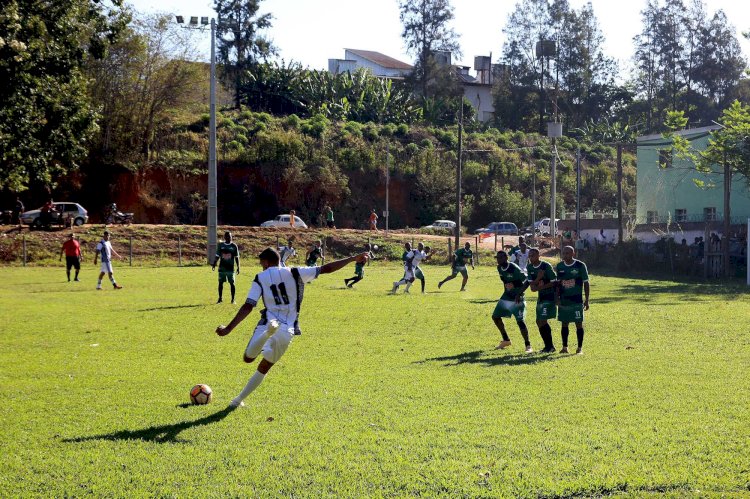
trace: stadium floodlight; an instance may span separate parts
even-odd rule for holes
[[[218,223],[217,210],[217,163],[216,140],[216,56],[215,52],[216,40],[216,22],[214,18],[200,17],[200,26],[198,16],[191,16],[188,26],[183,27],[190,29],[198,29],[203,31],[204,27],[210,23],[211,31],[210,76],[209,144],[208,177],[207,237],[207,260],[211,264],[217,249],[217,227]],[[176,16],[177,23],[184,24],[184,16]]]

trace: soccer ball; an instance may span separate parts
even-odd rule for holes
[[[212,400],[212,389],[208,385],[204,384],[198,384],[193,387],[190,391],[190,399],[193,404],[198,405],[204,405],[210,403]]]
[[[378,246],[379,245],[373,245],[372,249],[374,250],[372,251],[377,251],[379,249]]]

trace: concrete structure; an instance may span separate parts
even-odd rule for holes
[[[637,191],[636,216],[638,224],[697,223],[704,227],[706,222],[710,223],[723,221],[724,189],[722,169],[718,164],[713,173],[706,174],[696,171],[693,165],[687,161],[672,157],[669,141],[658,135],[642,136],[637,139]],[[747,179],[740,175],[734,175],[731,188],[731,216],[733,224],[744,223],[750,216],[750,192]],[[700,151],[707,147],[711,131],[719,128],[714,126],[681,131],[679,134],[689,140],[693,149]],[[707,187],[699,187],[694,180],[702,181]]]
[[[413,70],[413,66],[376,51],[372,51],[355,49],[345,49],[344,59],[328,59],[328,71],[335,74],[346,72],[354,72],[360,68],[364,68],[371,72],[374,76],[395,79],[402,79]]]

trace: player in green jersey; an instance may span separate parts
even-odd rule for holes
[[[314,247],[307,253],[306,258],[306,266],[311,267],[316,266],[318,258],[323,262],[325,262],[325,258],[322,252],[322,241],[319,240],[315,242]]]
[[[355,262],[354,276],[350,278],[344,279],[345,286],[352,289],[353,285],[360,281],[364,278],[364,268],[367,262],[363,261],[361,262],[357,261],[359,262]],[[371,245],[366,243],[365,248],[365,254],[367,254],[369,259],[374,259],[374,256],[371,250]]]
[[[590,291],[589,278],[586,265],[581,261],[573,258],[575,253],[574,248],[570,246],[565,246],[562,251],[562,260],[556,267],[558,283],[556,295],[556,303],[558,307],[558,320],[562,323],[561,331],[563,347],[559,353],[568,353],[567,347],[569,332],[569,323],[575,321],[578,344],[577,354],[583,354],[584,327],[583,329],[584,311],[589,310],[589,295]],[[585,294],[585,299],[581,296]]]
[[[504,286],[504,291],[495,308],[492,318],[501,334],[502,340],[496,349],[504,349],[509,347],[512,343],[507,333],[502,318],[515,318],[525,343],[525,353],[532,353],[533,349],[530,342],[527,327],[525,323],[525,304],[524,293],[529,284],[525,275],[517,265],[509,261],[507,253],[501,250],[496,253],[497,269]]]
[[[538,292],[538,298],[536,308],[536,322],[545,346],[541,353],[551,353],[555,351],[551,327],[547,321],[556,317],[555,290],[557,282],[557,278],[551,264],[541,260],[539,250],[532,247],[529,251],[529,262],[527,265],[527,274],[531,291]]]
[[[461,291],[465,291],[465,287],[468,280],[468,273],[466,267],[469,263],[474,271],[473,253],[471,249],[471,243],[466,241],[464,248],[459,249],[454,252],[452,266],[452,274],[438,283],[439,290],[443,284],[448,281],[454,279],[459,272],[463,277]]]
[[[235,305],[235,272],[234,268],[236,263],[236,273],[239,274],[240,270],[240,257],[237,245],[233,242],[231,233],[227,231],[224,236],[225,241],[218,245],[214,261],[212,265],[214,271],[218,262],[219,268],[218,276],[219,280],[218,287],[218,303],[222,303],[223,287],[224,282],[229,282],[231,291],[231,302]]]

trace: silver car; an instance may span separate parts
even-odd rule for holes
[[[88,222],[89,217],[87,210],[77,203],[67,202],[57,202],[53,204],[56,211],[52,213],[51,223],[58,225],[66,225],[69,223],[76,226],[80,226]],[[22,223],[36,228],[42,228],[41,209],[37,209],[24,212],[20,217]]]
[[[291,228],[290,215],[286,214],[287,215],[278,215],[272,220],[267,221],[262,223],[259,227],[278,227]],[[302,221],[297,215],[294,218],[295,223],[294,228],[308,228],[304,221]]]

